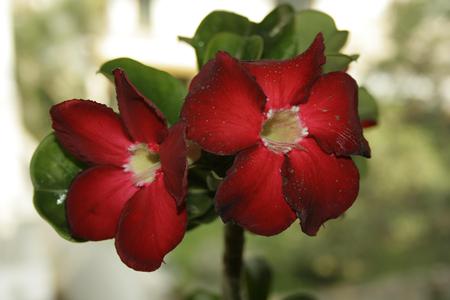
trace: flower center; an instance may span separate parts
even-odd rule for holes
[[[134,181],[137,186],[142,186],[147,183],[151,183],[155,178],[157,172],[161,167],[159,155],[156,153],[151,151],[146,144],[135,144],[130,146],[129,150],[131,154],[129,158],[128,163],[124,165],[124,170],[127,172],[132,172]]]
[[[296,146],[301,139],[308,134],[307,127],[303,126],[298,113],[300,107],[294,106],[291,109],[271,110],[267,113],[267,118],[263,125],[260,135],[265,146],[275,152],[282,153],[286,153]]]

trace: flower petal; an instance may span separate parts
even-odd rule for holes
[[[237,155],[234,163],[223,182],[219,187],[216,196],[216,206],[224,222],[232,220],[248,230],[254,233],[267,236],[277,234],[289,227],[296,217],[294,212],[285,201],[282,191],[282,178],[280,172],[284,159],[283,155],[274,153],[259,144],[258,146],[245,150]]]
[[[300,116],[309,132],[316,140],[321,147],[328,153],[333,153],[337,155],[362,155],[370,158],[370,148],[363,135],[357,109],[358,104],[357,85],[353,78],[342,72],[335,72],[324,75],[314,84],[309,98],[306,104],[300,106]]]
[[[160,144],[167,134],[167,124],[164,116],[153,103],[139,92],[128,79],[124,71],[120,69],[115,69],[113,72],[115,79],[116,90],[119,108],[121,117],[129,133],[136,142],[143,142],[151,144]]]
[[[182,239],[186,230],[187,216],[185,209],[178,211],[174,198],[166,191],[162,173],[154,182],[144,187],[138,192],[134,196],[126,205],[121,217],[115,243],[117,251],[122,261],[128,266],[138,271],[153,271],[159,268],[165,255],[178,245]]]
[[[258,139],[263,119],[262,111],[265,96],[256,83],[234,58],[224,52],[219,52],[214,60],[210,61],[193,80],[191,87],[182,111],[182,117],[187,125],[187,137],[196,142],[207,151],[222,155],[233,154],[256,143]]]
[[[267,101],[265,110],[285,108],[295,105],[305,100],[313,83],[321,75],[321,67],[325,62],[323,38],[321,33],[319,33],[309,48],[303,53],[291,59],[280,61],[259,61],[244,63],[243,64],[255,77],[267,97]]]
[[[378,122],[376,120],[368,119],[364,119],[366,120],[361,120],[360,122],[362,127],[365,128],[369,128],[375,126],[377,126]]]
[[[66,205],[67,217],[71,232],[76,237],[89,240],[102,240],[111,238],[115,236],[120,215],[124,205],[139,189],[132,182],[130,173],[123,172],[123,169],[111,166],[97,166],[86,170],[79,174],[72,184],[69,190]]]
[[[328,220],[339,216],[349,208],[353,203],[357,196],[359,188],[359,174],[357,169],[350,157],[337,157],[332,154],[327,154],[318,146],[314,140],[310,138],[306,138],[300,142],[301,150],[295,149],[290,152],[286,161],[283,167],[283,177],[286,179],[284,188],[287,199],[291,206],[296,211],[301,221],[302,230],[309,235],[315,235],[323,223]]]
[[[65,149],[80,160],[91,163],[100,164],[109,164],[117,166],[121,166],[126,163],[129,155],[128,148],[132,143],[129,139],[127,134],[117,114],[105,105],[97,103],[93,101],[76,99],[69,100],[53,106],[50,111],[51,117],[53,122],[52,126],[59,141]]]
[[[161,145],[159,154],[163,173],[164,173],[164,179],[167,189],[176,200],[178,207],[182,204],[187,192],[187,170],[188,166],[187,157],[187,147],[185,137],[185,124],[180,122],[170,128],[168,136]]]

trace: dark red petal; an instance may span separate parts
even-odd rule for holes
[[[250,149],[245,150],[237,155],[234,163],[223,182],[220,186],[216,194],[216,206],[224,222],[232,220],[248,230],[254,233],[267,236],[277,234],[286,229],[296,218],[295,214],[286,202],[282,192],[282,178],[280,172],[284,159],[283,155],[276,154],[267,149],[263,146],[258,145]]]
[[[178,245],[182,239],[186,230],[187,216],[185,209],[178,211],[174,198],[168,192],[165,187],[162,173],[154,182],[144,187],[138,192],[133,197],[126,205],[121,216],[115,244],[118,253],[123,262],[128,266],[138,271],[153,271],[159,268],[165,255]]]
[[[359,174],[357,169],[350,157],[337,157],[332,154],[327,154],[318,146],[314,140],[310,138],[306,138],[300,142],[301,151],[296,149],[290,152],[283,168],[283,176],[285,179],[285,184],[284,188],[287,199],[291,206],[297,213],[301,221],[302,230],[309,235],[315,235],[323,223],[328,220],[339,216],[349,208],[353,203],[357,196],[359,188]]]
[[[367,120],[361,120],[361,122],[360,122],[362,127],[365,128],[369,128],[377,125],[377,121],[375,120],[369,119],[365,119]]]
[[[370,158],[370,148],[367,142],[363,136],[362,129],[357,110],[358,104],[357,85],[353,78],[342,72],[334,72],[322,76],[314,85],[311,91],[310,97],[306,104],[300,106],[300,115],[302,120],[307,128],[309,133],[315,138],[320,146],[328,153],[333,153],[337,155],[362,155]]]
[[[129,133],[136,142],[144,142],[150,144],[160,144],[167,134],[167,126],[166,121],[163,115],[153,103],[139,92],[128,79],[123,70],[119,69],[115,69],[114,71],[116,90],[119,108],[121,117]]]
[[[185,137],[185,124],[180,122],[170,128],[168,136],[161,145],[159,154],[163,173],[164,173],[164,179],[167,189],[176,200],[178,207],[182,204],[187,192],[187,171],[188,167],[187,156],[187,147]]]
[[[187,125],[187,137],[196,142],[207,151],[219,154],[233,154],[256,143],[258,139],[263,119],[262,111],[265,96],[256,83],[234,58],[224,52],[219,52],[214,60],[210,61],[193,80],[190,90],[182,111],[182,116]]]
[[[124,205],[139,189],[132,182],[131,174],[123,171],[123,169],[111,166],[97,166],[86,170],[76,177],[69,190],[66,205],[67,216],[71,232],[76,237],[89,240],[102,240],[111,238],[115,236],[120,215]]]
[[[132,143],[129,139],[127,134],[117,114],[105,105],[97,103],[93,101],[76,99],[69,100],[53,106],[50,111],[51,117],[53,122],[52,126],[59,141],[63,147],[80,160],[91,163],[100,164],[108,164],[121,166],[126,163],[129,155],[128,148]]]
[[[204,84],[210,79],[210,75],[214,73],[216,68],[217,68],[217,64],[216,59],[210,59],[206,64],[202,66],[200,71],[191,81],[189,87],[189,92],[192,93],[196,92],[199,89],[205,89]]]
[[[277,109],[289,107],[305,100],[313,83],[321,75],[321,67],[325,62],[323,38],[320,32],[308,50],[294,58],[282,61],[261,61],[242,63],[255,77],[267,97],[266,110],[271,109]]]

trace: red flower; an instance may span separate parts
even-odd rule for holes
[[[135,270],[144,271],[152,271],[160,267],[165,255],[181,241],[185,233],[187,217],[183,202],[187,186],[187,171],[186,148],[184,137],[184,126],[180,123],[168,129],[165,118],[155,106],[135,89],[122,70],[116,69],[114,73],[120,116],[104,105],[92,101],[78,100],[69,100],[52,107],[51,115],[56,136],[63,147],[80,160],[88,163],[92,166],[79,174],[70,187],[66,201],[67,218],[72,234],[76,237],[93,241],[114,238],[117,252],[124,263]]]
[[[323,39],[320,33],[308,50],[293,59],[281,61],[266,61],[240,62],[223,52],[219,52],[216,58],[207,63],[193,80],[181,115],[187,125],[187,137],[197,142],[207,151],[221,155],[237,154],[235,161],[216,193],[216,206],[224,222],[232,220],[252,232],[263,235],[277,234],[287,228],[295,220],[296,214],[300,218],[302,230],[309,235],[315,235],[320,227],[326,220],[337,217],[352,205],[358,193],[359,185],[359,173],[349,155],[370,156],[370,149],[362,134],[362,130],[357,112],[357,85],[350,76],[342,72],[335,72],[321,75],[321,66],[325,63]]]

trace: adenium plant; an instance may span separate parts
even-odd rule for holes
[[[313,10],[296,12],[287,4],[276,8],[261,23],[253,23],[244,17],[228,12],[214,11],[202,21],[193,38],[181,38],[195,48],[200,69],[187,88],[168,74],[126,58],[113,60],[103,65],[99,71],[114,81],[119,113],[95,101],[74,99],[54,105],[50,110],[53,132],[40,143],[31,162],[31,175],[35,189],[34,203],[39,213],[65,238],[72,241],[95,241],[114,238],[118,255],[127,266],[139,271],[153,271],[159,268],[166,254],[179,244],[187,231],[220,217],[225,224],[224,299],[241,299],[243,230],[266,236],[277,235],[298,219],[305,234],[315,235],[325,221],[338,217],[352,205],[358,194],[362,161],[353,162],[355,156],[370,157],[370,147],[363,135],[363,127],[377,124],[377,108],[373,97],[346,72],[348,65],[358,57],[339,54],[349,32],[338,30],[329,16]],[[254,294],[255,283],[246,277],[249,282],[245,295],[249,299],[267,299],[268,292]],[[246,274],[252,274],[250,266]]]

